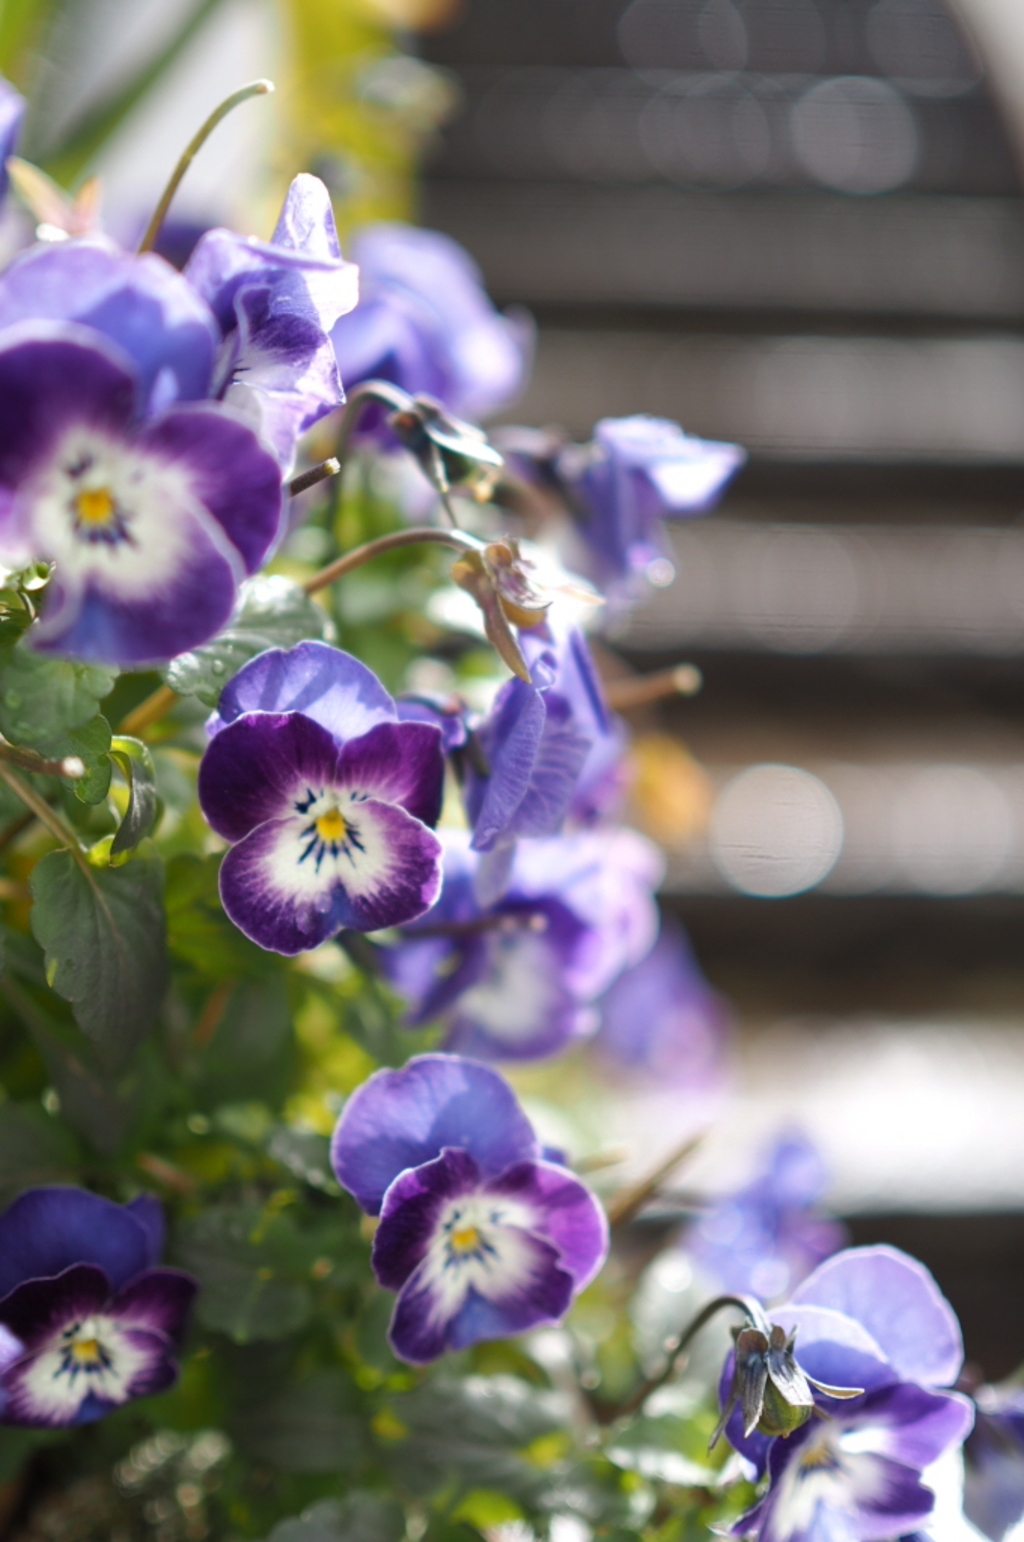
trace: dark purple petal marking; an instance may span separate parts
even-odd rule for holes
[[[303,817],[325,789],[334,785],[339,748],[326,729],[299,712],[252,714],[236,719],[213,739],[201,761],[197,789],[203,813],[214,830],[229,841],[238,841],[267,820]]]
[[[401,808],[372,799],[347,803],[333,793],[307,807],[302,815],[261,824],[228,852],[221,867],[220,890],[225,911],[239,928],[261,947],[290,955],[313,948],[344,927],[372,931],[413,920],[424,913],[435,900],[441,884],[441,846],[433,832]],[[230,730],[213,741],[215,747]]]
[[[487,1192],[516,1202],[532,1212],[531,1230],[555,1245],[561,1266],[571,1274],[575,1291],[582,1290],[596,1276],[607,1255],[609,1235],[605,1212],[589,1189],[562,1166],[547,1162],[524,1161],[514,1165],[487,1185]]]
[[[91,1264],[80,1263],[71,1266],[54,1277],[26,1280],[0,1302],[0,1322],[30,1350],[35,1350],[63,1331],[68,1323],[91,1316],[102,1309],[111,1295],[109,1278],[103,1270]]]
[[[207,725],[212,735],[245,712],[300,712],[327,730],[339,743],[362,736],[380,723],[396,721],[395,703],[369,668],[348,653],[316,640],[301,642],[289,650],[269,649],[245,665],[223,689],[217,711]]]
[[[376,1071],[348,1100],[332,1138],[332,1164],[339,1181],[369,1214],[378,1214],[386,1191],[400,1172],[436,1159],[445,1147],[460,1147],[473,1157],[485,1177],[496,1176],[517,1161],[538,1156],[535,1134],[506,1081],[491,1068],[447,1054],[417,1056],[401,1069]]]
[[[235,417],[231,411],[210,402],[170,411],[144,428],[138,439],[140,449],[180,467],[186,475],[191,495],[222,529],[250,575],[260,568],[280,534],[282,511],[281,469],[247,424]]]
[[[196,1280],[184,1272],[172,1269],[151,1269],[134,1280],[113,1298],[108,1307],[110,1314],[120,1323],[146,1332],[162,1334],[175,1343],[180,1343],[183,1336],[188,1312],[198,1288]]]
[[[447,1147],[437,1159],[401,1173],[390,1186],[384,1198],[379,1225],[374,1237],[372,1260],[378,1282],[387,1289],[399,1290],[425,1257],[438,1230],[441,1212],[450,1200],[475,1193],[481,1186],[479,1167],[467,1151]]]
[[[43,1187],[30,1190],[18,1198],[0,1216],[0,1300],[25,1280],[58,1275],[74,1264],[89,1263],[103,1270],[116,1290],[141,1273],[149,1266],[149,1239],[146,1228],[129,1207],[123,1207],[85,1190],[71,1187]]]
[[[2,1380],[2,1422],[26,1427],[61,1428],[92,1422],[133,1399],[161,1392],[173,1384],[178,1372],[166,1337],[123,1326],[115,1318],[101,1311],[84,1318],[71,1320],[49,1342],[25,1356],[7,1371]]]
[[[425,824],[433,826],[440,815],[443,796],[444,760],[440,730],[425,723],[382,723],[344,746],[338,760],[335,785],[357,799],[370,797],[398,805]]]

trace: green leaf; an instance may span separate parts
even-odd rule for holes
[[[694,1420],[669,1413],[635,1420],[629,1427],[614,1436],[606,1449],[607,1458],[620,1468],[637,1473],[649,1480],[656,1480],[680,1487],[701,1487],[713,1484],[717,1477],[716,1466],[707,1461],[707,1438],[703,1426],[695,1427]]]
[[[396,1501],[388,1500],[369,1492],[355,1491],[346,1495],[344,1500],[323,1500],[311,1506],[300,1515],[281,1522],[271,1532],[267,1542],[400,1542],[405,1535],[406,1519],[402,1508]]]
[[[78,755],[86,766],[86,775],[74,783],[75,796],[82,802],[92,805],[102,802],[109,790],[112,767],[109,753],[111,745],[111,729],[105,717],[99,714],[82,726],[67,733],[66,745],[59,746],[60,755]]]
[[[65,736],[89,722],[96,716],[97,704],[109,694],[117,677],[118,670],[46,656],[21,642],[0,656],[0,730],[12,743],[33,747],[45,753],[58,749]]]
[[[197,1277],[201,1286],[196,1315],[205,1326],[228,1334],[241,1344],[256,1339],[272,1340],[285,1337],[308,1322],[313,1307],[309,1287],[297,1278],[297,1269],[288,1265],[286,1248],[282,1246],[282,1232],[295,1233],[283,1216],[268,1225],[259,1206],[212,1206],[184,1223],[176,1255],[181,1265]]]
[[[24,1190],[37,1185],[70,1181],[76,1175],[79,1157],[74,1139],[63,1125],[37,1105],[5,1103],[0,1106],[0,1204],[6,1204]]]
[[[119,735],[113,739],[110,754],[124,777],[129,789],[128,807],[111,845],[111,855],[115,856],[134,850],[144,838],[152,832],[158,816],[158,802],[155,767],[149,750],[139,739]]]
[[[167,684],[181,696],[195,695],[206,705],[215,707],[225,683],[249,660],[270,647],[288,648],[307,638],[324,638],[329,623],[325,612],[295,582],[280,575],[263,575],[252,578],[241,586],[236,613],[229,625],[211,642],[170,662],[163,674]]]
[[[274,975],[285,967],[282,958],[259,948],[234,927],[223,912],[218,891],[219,856],[202,857],[184,852],[167,863],[165,896],[169,950],[176,961],[187,965],[211,981],[220,982],[247,977]]]
[[[71,1003],[78,1026],[95,1044],[101,1060],[110,1068],[123,1066],[154,1023],[167,986],[161,863],[151,859],[138,859],[120,868],[82,870],[70,851],[55,851],[41,859],[30,878],[34,902],[31,917],[32,932],[45,951],[47,976],[55,991]]]
[[[276,1395],[265,1397],[248,1406],[231,1421],[231,1434],[246,1454],[290,1472],[329,1473],[353,1469],[365,1456],[364,1420],[357,1391],[351,1381],[338,1369],[324,1367]]]

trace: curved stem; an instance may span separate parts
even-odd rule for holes
[[[145,231],[138,249],[141,254],[150,251],[154,245],[173,198],[196,155],[215,128],[234,108],[252,97],[271,93],[274,89],[273,83],[266,79],[259,79],[239,88],[215,108],[186,147],[178,161]]]
[[[460,551],[479,551],[482,544],[473,537],[456,530],[444,530],[433,527],[411,527],[407,529],[389,533],[364,544],[343,555],[305,581],[301,587],[310,595],[328,586],[347,573],[388,551],[421,544],[441,544]]]
[[[138,737],[148,728],[164,717],[174,706],[179,699],[178,693],[166,685],[161,685],[123,718],[118,731],[123,735]]]
[[[751,1303],[740,1297],[726,1294],[715,1298],[702,1309],[675,1342],[671,1350],[667,1364],[659,1375],[644,1382],[633,1395],[615,1409],[607,1422],[630,1415],[640,1409],[648,1397],[671,1379],[682,1356],[699,1331],[720,1311],[727,1307],[739,1309],[748,1319],[751,1314]]]
[[[0,778],[19,799],[44,825],[61,845],[66,847],[89,881],[90,885],[94,884],[93,873],[74,832],[64,822],[56,812],[38,793],[4,762],[0,759]]]

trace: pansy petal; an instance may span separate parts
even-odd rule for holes
[[[771,1321],[796,1334],[795,1354],[798,1363],[807,1374],[824,1383],[836,1387],[859,1387],[866,1390],[892,1383],[898,1375],[881,1348],[859,1322],[831,1309],[787,1304],[771,1308]]]
[[[351,789],[359,798],[370,797],[398,805],[425,824],[433,826],[440,816],[444,781],[444,759],[440,730],[426,723],[381,723],[360,737],[345,744],[338,759],[335,785]]]
[[[32,1351],[45,1342],[69,1322],[88,1317],[102,1309],[110,1297],[110,1282],[104,1271],[93,1264],[74,1264],[54,1277],[29,1280],[18,1286],[0,1302],[0,1318],[8,1330]]]
[[[506,1081],[491,1068],[450,1055],[432,1054],[412,1058],[403,1069],[377,1071],[349,1098],[333,1135],[332,1164],[337,1177],[369,1214],[378,1214],[387,1189],[401,1171],[436,1159],[445,1147],[461,1147],[473,1157],[485,1177],[494,1176],[523,1158],[535,1158],[539,1149],[531,1126]]]
[[[183,1334],[189,1308],[198,1289],[197,1280],[182,1271],[171,1269],[151,1269],[135,1279],[112,1300],[109,1307],[110,1314],[125,1325],[153,1333],[161,1333],[174,1342],[179,1342]]]
[[[31,1428],[60,1428],[90,1423],[132,1400],[166,1390],[177,1379],[177,1369],[165,1336],[123,1327],[101,1315],[97,1325],[102,1334],[103,1361],[84,1368],[73,1361],[59,1344],[46,1345],[17,1362],[3,1377],[3,1422]]]
[[[414,1364],[426,1363],[448,1350],[457,1350],[482,1341],[507,1337],[562,1318],[570,1303],[574,1287],[571,1276],[558,1266],[556,1249],[526,1231],[505,1228],[502,1236],[503,1252],[499,1262],[489,1274],[487,1295],[470,1286],[451,1315],[447,1283],[427,1258],[404,1285],[396,1304],[388,1337],[397,1357]]]
[[[223,689],[216,712],[207,724],[210,734],[218,733],[224,725],[247,712],[300,712],[327,730],[339,743],[361,736],[380,723],[396,721],[395,703],[368,667],[346,652],[322,642],[309,639],[288,650],[270,648],[246,664]]]
[[[845,1250],[820,1265],[793,1294],[792,1303],[828,1307],[861,1323],[880,1346],[901,1377],[931,1386],[953,1385],[963,1364],[963,1342],[957,1318],[928,1270],[910,1256],[886,1244]]]
[[[7,160],[13,154],[20,132],[26,106],[25,100],[7,79],[0,76],[0,200],[5,196],[8,185],[8,177],[5,169]]]
[[[974,1407],[970,1400],[961,1394],[933,1392],[912,1383],[898,1382],[873,1392],[846,1411],[832,1404],[834,1415],[850,1428],[870,1429],[871,1449],[896,1461],[923,1470],[939,1458],[950,1446],[962,1443],[970,1433],[974,1420]]]
[[[147,1230],[130,1210],[80,1188],[69,1187],[39,1187],[20,1195],[0,1217],[0,1300],[24,1280],[59,1274],[75,1263],[92,1263],[103,1270],[116,1290],[149,1266]]]
[[[147,1236],[147,1264],[151,1267],[157,1264],[163,1254],[166,1237],[166,1226],[163,1205],[156,1197],[142,1192],[125,1206],[126,1211],[142,1224]]]
[[[314,789],[333,783],[339,748],[328,731],[300,712],[250,714],[235,720],[214,738],[203,756],[198,776],[198,794],[203,813],[213,829],[229,841],[239,841],[261,823],[295,814],[294,804],[307,787]]]
[[[152,254],[128,255],[98,237],[36,246],[17,258],[0,277],[0,328],[40,320],[76,322],[101,334],[129,356],[139,376],[141,400],[150,407],[167,406],[172,400],[197,400],[208,394],[219,333],[211,311],[189,282],[163,259]]]
[[[488,1192],[515,1200],[532,1213],[531,1229],[552,1242],[557,1249],[561,1266],[571,1274],[576,1292],[582,1290],[596,1275],[607,1255],[609,1235],[605,1212],[589,1189],[562,1166],[550,1162],[524,1161],[514,1165],[488,1184]]]
[[[248,574],[254,573],[263,564],[280,531],[282,512],[281,470],[248,425],[236,418],[227,408],[210,402],[173,409],[146,426],[139,436],[139,445],[153,455],[180,466],[187,475],[193,495],[222,529],[242,558]]]
[[[473,849],[483,851],[490,850],[509,829],[528,788],[544,730],[546,713],[542,694],[532,685],[515,678],[501,688],[484,732],[480,736],[489,767],[487,777],[470,776],[467,785],[467,805],[474,831]]]
[[[934,1508],[934,1494],[922,1484],[917,1471],[870,1452],[819,1458],[813,1431],[807,1426],[787,1441],[774,1441],[769,1465],[771,1484],[761,1515],[759,1542],[866,1542],[884,1542],[914,1530]]]
[[[224,908],[237,927],[260,946],[289,956],[313,948],[344,927],[372,931],[405,923],[423,914],[435,900],[441,884],[441,847],[432,831],[399,807],[371,799],[345,806],[347,832],[341,854],[321,862],[311,858],[308,830],[300,819],[270,820],[250,832],[225,855],[220,874],[220,891]]]
[[[439,1214],[444,1204],[453,1197],[475,1191],[480,1185],[479,1167],[467,1151],[447,1147],[436,1159],[400,1173],[384,1195],[379,1225],[374,1236],[372,1263],[378,1282],[387,1289],[399,1290],[425,1257],[436,1231]]]

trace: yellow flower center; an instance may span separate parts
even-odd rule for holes
[[[70,1351],[72,1358],[78,1363],[84,1365],[99,1365],[102,1361],[102,1355],[100,1343],[96,1338],[80,1339],[72,1344]]]
[[[326,843],[337,843],[344,839],[347,827],[345,819],[336,807],[332,807],[316,819],[315,823],[317,834]]]
[[[456,1229],[451,1233],[450,1242],[453,1249],[458,1253],[467,1253],[477,1250],[480,1240],[478,1229],[470,1224]]]
[[[107,487],[84,489],[75,496],[74,502],[77,518],[84,526],[97,527],[112,523],[116,510],[115,500]]]

